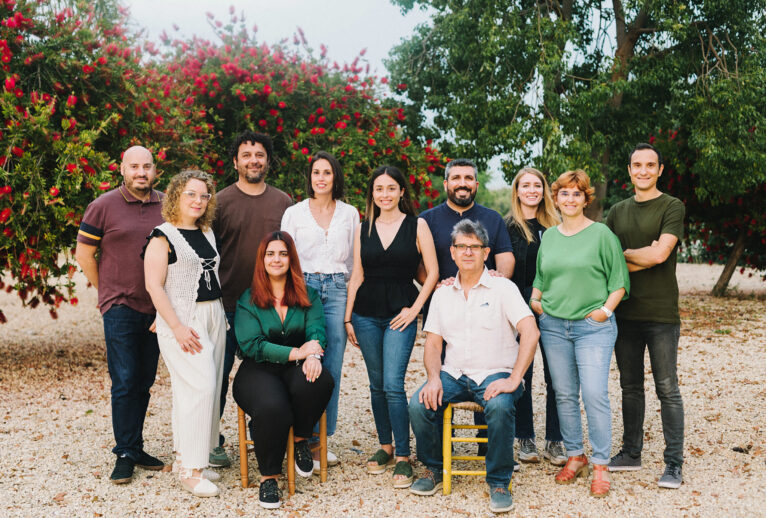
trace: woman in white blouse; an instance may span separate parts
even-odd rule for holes
[[[360,220],[358,210],[340,200],[344,194],[344,177],[340,163],[332,154],[319,150],[311,159],[307,173],[307,190],[308,198],[288,208],[282,218],[281,229],[289,233],[294,239],[307,285],[315,289],[320,295],[326,321],[327,344],[322,362],[335,381],[335,387],[327,409],[327,435],[332,436],[336,429],[341,372],[347,337],[343,320],[346,302],[346,282],[350,275],[353,262],[353,247],[354,231]],[[328,451],[328,465],[338,464],[337,456]],[[318,470],[319,462],[315,456],[315,470]]]

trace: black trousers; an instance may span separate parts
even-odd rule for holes
[[[318,422],[330,399],[334,385],[333,378],[325,368],[313,383],[307,381],[301,365],[291,362],[285,364],[263,363],[256,362],[251,359],[245,359],[241,364],[233,382],[233,395],[236,402],[252,419],[254,424],[251,428],[255,434],[253,438],[256,457],[261,476],[281,475],[282,465],[286,450],[289,428],[293,425],[295,436],[310,438],[315,424]]]

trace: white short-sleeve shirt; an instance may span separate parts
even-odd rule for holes
[[[447,343],[444,363],[441,369],[457,379],[465,375],[480,385],[487,376],[499,372],[512,372],[518,355],[519,345],[516,340],[518,322],[532,313],[514,283],[505,278],[491,276],[485,268],[480,280],[469,292],[467,300],[461,286],[459,273],[452,286],[443,286],[436,290],[432,298],[424,330],[441,336]]]
[[[295,242],[303,272],[308,273],[323,273],[328,274],[339,273],[350,274],[353,263],[353,249],[354,231],[360,220],[359,214],[356,208],[337,199],[335,209],[328,230],[323,229],[316,221],[310,211],[308,198],[290,207],[284,212],[281,223],[281,229],[289,233]]]

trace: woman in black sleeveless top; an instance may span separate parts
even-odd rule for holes
[[[417,329],[416,318],[438,280],[438,265],[432,236],[426,223],[416,217],[404,176],[396,167],[382,166],[375,170],[368,184],[366,200],[366,219],[356,230],[353,271],[349,282],[346,311],[344,319],[350,342],[361,349],[367,369],[370,383],[372,409],[381,448],[368,460],[368,473],[383,474],[396,460],[393,482],[396,488],[408,488],[414,479],[409,461],[409,419],[404,380]],[[413,283],[421,258],[426,268],[427,278],[419,294]]]

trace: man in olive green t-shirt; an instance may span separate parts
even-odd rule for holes
[[[645,408],[644,389],[644,350],[648,348],[656,392],[661,404],[661,417],[666,447],[664,452],[665,470],[658,483],[660,487],[677,489],[682,482],[684,420],[683,405],[677,379],[677,354],[680,326],[676,264],[677,245],[683,234],[684,205],[681,201],[658,190],[657,182],[663,170],[661,153],[649,144],[638,144],[631,153],[628,169],[636,195],[617,204],[609,212],[606,223],[620,240],[630,274],[631,296],[616,309],[618,335],[615,345],[615,353],[622,387],[624,432],[622,450],[610,460],[609,471],[630,471],[640,469]]]

